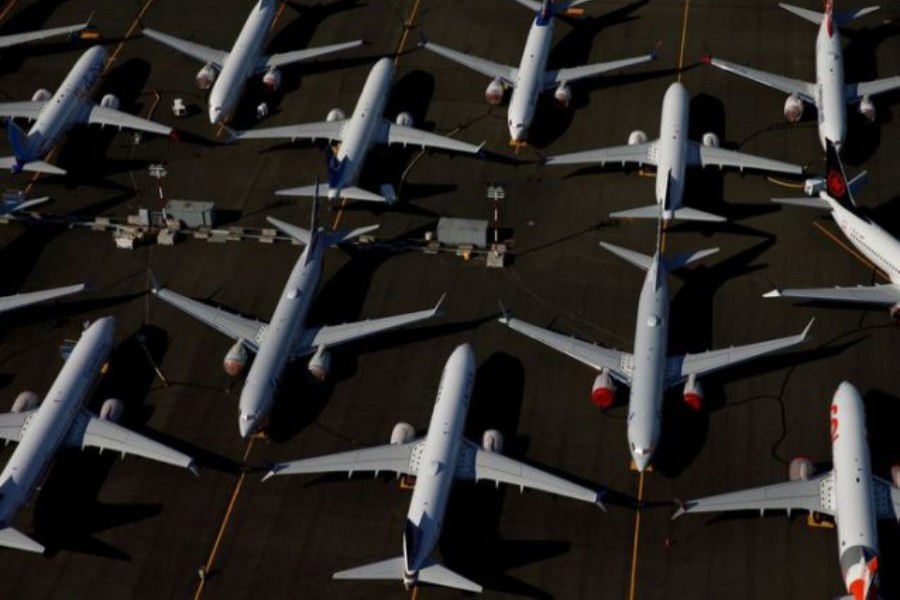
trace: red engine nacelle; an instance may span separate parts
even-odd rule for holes
[[[264,86],[271,92],[275,92],[280,88],[282,77],[280,70],[276,68],[272,67],[264,75],[262,81]]]
[[[210,63],[206,63],[198,72],[195,79],[197,87],[202,90],[209,90],[214,84],[218,74],[216,68]]]
[[[616,387],[611,377],[606,369],[602,369],[595,379],[592,389],[591,400],[595,405],[603,409],[610,407],[614,403]]]
[[[398,422],[393,428],[390,439],[390,444],[395,445],[405,444],[411,441],[415,435],[415,429],[411,424],[404,422]]]
[[[105,400],[101,407],[99,418],[102,420],[117,423],[120,421],[124,413],[124,404],[121,400],[113,398]]]
[[[31,391],[23,391],[17,395],[12,406],[11,412],[16,413],[21,413],[35,409],[40,405],[40,400],[37,394]]]
[[[695,411],[701,410],[703,405],[703,394],[702,387],[694,375],[690,375],[685,385],[683,395],[683,400],[685,404]]]
[[[224,359],[223,364],[224,371],[231,377],[238,377],[243,374],[249,361],[249,355],[242,339],[236,342],[229,350]]]
[[[790,122],[794,123],[798,122],[802,119],[804,111],[804,103],[797,94],[792,94],[786,98],[784,106],[784,114],[786,119]]]
[[[505,92],[505,88],[502,82],[498,79],[494,79],[488,85],[485,92],[485,98],[488,104],[494,106],[498,105],[502,102]]]
[[[564,83],[561,83],[554,92],[554,100],[557,106],[564,109],[569,107],[572,99],[572,93],[570,87]]]
[[[816,473],[812,462],[808,458],[802,457],[797,457],[792,459],[789,465],[789,479],[792,481],[808,480]]]
[[[865,96],[860,100],[859,112],[867,122],[871,123],[875,121],[877,114],[876,108],[874,103],[869,96]]]
[[[316,351],[309,363],[308,368],[311,375],[318,381],[324,381],[327,377],[330,371],[331,355],[320,346]]]
[[[502,453],[504,439],[502,433],[494,429],[489,429],[484,432],[482,438],[482,449],[488,452],[497,453]]]

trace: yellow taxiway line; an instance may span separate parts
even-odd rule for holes
[[[687,30],[690,4],[690,0],[685,0],[684,7],[682,28],[681,37],[678,70],[678,81],[681,82],[684,63],[684,55],[686,43]]]
[[[861,263],[868,268],[875,271],[877,275],[886,281],[890,281],[889,277],[853,248],[825,228],[825,227],[818,223],[814,222],[814,225],[824,234],[840,247],[844,249]]]
[[[17,4],[17,0],[12,0],[5,5],[0,13],[0,22],[4,19],[12,8]]]
[[[638,494],[637,498],[638,504],[636,513],[633,542],[632,561],[629,590],[629,600],[634,600],[636,591],[638,554],[641,517],[641,503],[643,498],[644,478],[644,471],[639,473]]]

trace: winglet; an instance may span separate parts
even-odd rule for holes
[[[701,57],[700,62],[703,64],[709,65],[712,64],[713,58],[711,54],[706,54]]]
[[[423,48],[428,44],[428,40],[425,34],[424,29],[420,29],[420,40],[418,44],[418,48]]]
[[[776,288],[764,293],[762,297],[767,298],[775,298],[782,297],[782,292],[780,289]]]
[[[659,57],[659,52],[663,42],[662,40],[658,40],[656,44],[650,53],[651,60],[657,61]]]
[[[808,338],[808,334],[815,321],[815,317],[812,317],[800,335],[802,340],[804,340],[804,341]]]
[[[501,300],[498,299],[498,304],[501,315],[499,319],[498,318],[499,322],[504,324],[508,324],[511,318],[511,313],[507,309]]]
[[[671,518],[671,520],[675,520],[687,512],[686,504],[679,499],[675,499],[675,503],[676,503],[678,507],[676,511]]]
[[[439,299],[434,307],[432,311],[435,316],[442,316],[445,314],[442,310],[442,306],[448,293],[444,292]]]
[[[225,138],[226,143],[233,143],[239,139],[241,132],[234,129],[226,125],[223,125],[223,129],[226,133],[226,140]]]
[[[152,269],[148,269],[148,274],[150,282],[150,289],[153,294],[157,294],[163,287],[158,280],[155,275]]]
[[[604,512],[608,512],[606,507],[602,500],[606,494],[606,490],[598,490],[594,504]]]

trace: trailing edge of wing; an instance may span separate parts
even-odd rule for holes
[[[10,296],[0,297],[0,312],[3,312],[35,304],[49,301],[79,293],[85,289],[85,284],[77,284],[69,286],[26,293],[22,293]]]
[[[353,41],[318,47],[271,55],[272,56],[263,57],[256,69],[257,73],[265,71],[270,68],[279,67],[290,64],[303,61],[352,48],[360,46],[364,43],[362,39]]]
[[[228,53],[224,51],[218,50],[192,42],[155,30],[146,27],[142,32],[144,35],[197,60],[206,63],[211,63],[219,69],[221,69],[228,57]]]
[[[249,349],[256,352],[267,324],[263,322],[249,319],[186,297],[168,289],[154,288],[153,293],[162,300],[178,309],[203,322],[234,340],[243,340]]]
[[[456,62],[477,72],[492,78],[499,79],[508,85],[512,86],[515,82],[517,68],[496,63],[482,58],[470,55],[427,41],[421,45],[426,49],[440,55],[452,61]]]
[[[639,165],[657,165],[656,148],[657,140],[646,143],[602,148],[548,157],[544,163],[548,165],[564,165],[595,164],[604,165],[608,163],[635,163]]]
[[[275,464],[263,479],[266,480],[274,476],[313,473],[346,472],[351,474],[358,471],[392,472],[406,474],[415,474],[411,459],[415,447],[422,442],[413,442],[405,444],[391,444],[327,455],[323,456]]]
[[[107,420],[103,420],[84,411],[83,415],[89,419],[86,427],[80,439],[72,440],[73,444],[83,448],[90,447],[97,448],[101,451],[107,450],[141,457],[184,468],[196,473],[194,469],[194,460],[189,456],[156,441]]]
[[[754,69],[716,58],[707,57],[703,61],[723,70],[733,73],[789,94],[796,94],[809,103],[815,104],[815,85],[810,83]]]
[[[900,302],[900,286],[893,284],[880,284],[872,286],[812,288],[775,289],[766,293],[763,297],[770,298],[783,297],[800,299],[858,303],[885,304],[891,305]]]
[[[293,141],[297,139],[305,139],[310,140],[325,139],[333,141],[342,141],[342,131],[345,120],[337,120],[285,126],[233,132],[232,138],[236,140],[245,139],[289,139]]]
[[[99,105],[95,105],[91,107],[86,123],[93,124],[98,124],[102,126],[114,126],[120,128],[125,128],[153,133],[161,135],[170,135],[174,130],[170,127],[117,110]]]

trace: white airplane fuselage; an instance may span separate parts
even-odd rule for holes
[[[689,94],[682,84],[676,82],[669,86],[663,100],[658,147],[656,182],[655,190],[657,203],[662,207],[664,220],[668,221],[672,219],[675,211],[681,206],[684,193],[688,146],[687,141],[689,122]]]
[[[861,218],[835,201],[827,199],[832,208],[832,215],[835,221],[847,239],[870,261],[880,270],[885,273],[893,284],[900,285],[900,242],[886,231],[874,223]]]
[[[665,381],[667,358],[667,342],[669,311],[669,298],[666,271],[660,267],[657,254],[645,277],[639,300],[634,337],[633,372],[629,400],[627,430],[629,449],[637,469],[642,472],[649,464],[657,447],[662,427],[662,403]]]
[[[816,106],[818,113],[818,132],[822,148],[826,149],[826,139],[830,139],[840,151],[846,137],[847,125],[844,74],[842,51],[842,43],[838,27],[833,21],[831,15],[826,14],[819,29],[816,42]]]
[[[17,151],[17,158],[22,164],[44,157],[54,147],[62,136],[79,120],[85,117],[84,111],[89,110],[91,105],[90,98],[94,87],[100,78],[107,55],[106,50],[101,46],[96,46],[89,49],[80,57],[51,98],[46,103],[27,134],[21,156]]]
[[[474,353],[470,344],[463,344],[456,348],[445,365],[419,464],[415,486],[407,515],[407,525],[404,534],[404,585],[409,588],[416,584],[419,570],[425,566],[439,539],[449,496],[455,476],[463,438],[464,427],[474,382],[476,366]]]
[[[102,367],[112,349],[115,332],[115,318],[106,317],[96,321],[84,331],[40,406],[27,418],[17,447],[0,475],[0,529],[8,527],[22,506],[30,499],[50,465],[57,451],[64,442],[99,376]]]
[[[259,0],[250,13],[210,91],[209,100],[209,119],[213,125],[229,119],[236,109],[243,89],[247,79],[253,75],[262,55],[263,45],[276,16],[275,0]]]
[[[544,78],[548,59],[553,39],[553,17],[551,13],[545,20],[539,14],[533,22],[527,38],[510,99],[508,110],[508,125],[511,143],[520,143],[527,139],[529,129],[533,120],[539,95],[544,90]]]
[[[336,200],[340,198],[342,189],[356,184],[366,157],[374,144],[381,128],[383,115],[389,96],[395,68],[391,59],[383,58],[374,65],[368,76],[352,114],[344,123],[342,130],[342,141],[336,152],[330,157],[328,172],[329,200]]]
[[[867,600],[874,597],[877,586],[877,560],[878,550],[875,493],[866,434],[864,405],[856,388],[844,381],[835,393],[830,410],[835,502],[836,506],[835,521],[839,544],[839,556],[843,578],[848,592],[857,600]]]
[[[314,232],[312,241],[304,250],[291,272],[271,319],[259,344],[257,353],[249,370],[241,392],[239,404],[239,429],[241,437],[246,437],[263,426],[274,402],[280,379],[287,364],[291,360],[293,351],[299,344],[313,296],[320,277],[324,247],[322,236]]]

